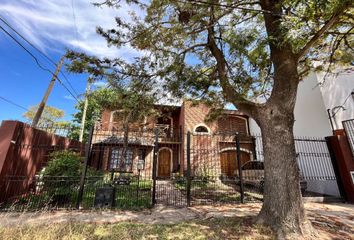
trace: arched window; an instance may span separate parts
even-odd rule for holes
[[[194,132],[194,133],[201,134],[208,134],[210,133],[210,129],[206,126],[204,124],[200,124],[196,126],[195,125]]]

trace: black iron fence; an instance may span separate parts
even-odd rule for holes
[[[187,133],[183,134],[178,130],[168,130],[164,132],[160,130],[128,131],[93,129],[87,145],[85,157],[82,158],[82,165],[90,170],[86,175],[68,176],[44,176],[38,172],[35,177],[8,175],[0,179],[0,183],[5,191],[1,199],[0,208],[6,210],[28,210],[65,208],[70,209],[79,207],[83,209],[100,208],[139,209],[152,207],[156,204],[172,205],[178,207],[202,204],[212,204],[237,203],[255,201],[262,201],[264,188],[264,159],[261,135],[247,136],[231,133]],[[336,179],[325,140],[320,138],[297,137],[295,140],[297,156],[301,177],[300,185],[304,196],[316,196],[330,194],[322,190],[335,186]],[[99,176],[91,175],[93,170],[100,172]],[[54,147],[41,145],[42,149]],[[35,153],[31,158],[36,158]]]
[[[5,210],[26,210],[31,211],[35,210],[69,209],[75,209],[79,200],[80,202],[80,208],[84,209],[103,208],[136,209],[136,210],[151,207],[151,192],[152,180],[143,180],[133,177],[129,179],[129,184],[116,181],[110,181],[110,176],[91,176],[86,178],[82,198],[78,200],[80,185],[80,176],[37,176],[33,179],[29,179],[24,177],[10,177],[2,180],[1,184],[5,184],[8,189],[12,189],[12,192],[5,192],[3,196],[5,200],[0,205],[0,209]],[[21,191],[22,185],[30,185],[25,191]],[[5,196],[8,193],[10,197]]]

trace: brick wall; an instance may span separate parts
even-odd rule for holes
[[[206,122],[205,120],[210,110],[210,108],[204,104],[193,105],[190,101],[185,101],[182,106],[181,114],[183,112],[184,132],[190,131],[192,134],[191,147],[193,153],[191,156],[191,163],[194,170],[200,169],[203,166],[216,171],[216,174],[220,173],[220,154],[223,149],[230,149],[234,151],[236,146],[235,147],[234,133],[238,132],[242,135],[249,135],[248,126],[248,117],[238,111],[225,111],[225,115],[218,119],[212,122]],[[245,139],[241,141],[241,147],[249,157],[247,158],[250,160],[254,158],[252,155],[253,147],[253,142],[249,139]],[[200,135],[192,133],[194,130],[197,125],[203,125],[210,129],[210,133],[205,135],[204,134]],[[182,149],[183,153],[183,158],[181,162],[181,171],[186,171],[186,150],[187,144],[184,140]]]
[[[185,101],[183,104],[184,122],[185,130],[193,132],[194,128],[199,124],[206,125],[210,129],[212,133],[221,132],[221,133],[230,132],[234,133],[235,132],[239,132],[240,134],[249,135],[248,128],[248,117],[240,112],[238,111],[232,111],[226,110],[224,115],[218,119],[212,122],[204,122],[210,110],[210,108],[204,104],[201,103],[197,105],[193,105],[190,101]]]
[[[158,106],[157,104],[156,109],[159,113],[157,115],[148,117],[143,121],[136,123],[130,124],[130,129],[134,131],[140,131],[144,129],[142,128],[149,129],[153,129],[157,120],[158,116],[167,116],[172,118],[172,127],[176,129],[180,128],[180,116],[181,116],[179,107],[169,106]],[[118,114],[120,112],[114,113],[116,110],[105,109],[102,113],[100,122],[98,123],[101,130],[122,129],[122,120],[114,114]]]

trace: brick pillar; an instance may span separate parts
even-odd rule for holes
[[[351,203],[354,203],[354,176],[351,175],[352,174],[354,175],[354,161],[349,144],[348,140],[345,134],[344,130],[337,130],[334,132],[335,136],[326,137],[328,147],[331,154],[332,161],[334,164],[334,170],[337,171],[336,174],[338,185],[342,195],[344,195],[345,200]]]

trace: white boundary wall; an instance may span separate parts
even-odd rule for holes
[[[304,81],[300,82],[298,90],[297,99],[294,113],[295,115],[294,132],[295,137],[318,137],[323,138],[332,135],[332,132],[325,104],[323,98],[321,90],[318,84],[318,77],[316,73],[311,73]],[[340,196],[336,181],[334,180],[307,180],[309,191],[336,196]],[[314,162],[319,161],[323,161],[326,168],[324,169],[318,169],[317,177],[321,177],[321,171],[327,171],[326,174],[331,171],[330,175],[334,174],[332,168],[330,171],[327,167],[332,164],[329,157],[323,157],[314,158]],[[261,134],[260,128],[254,120],[250,118],[249,123],[251,134],[257,135]],[[300,152],[301,162],[299,165],[303,173],[306,172],[305,166],[301,164],[308,161],[301,156],[302,150],[297,147],[297,152]],[[316,155],[316,150],[319,153],[323,153],[324,149],[315,148],[312,150]],[[262,150],[256,149],[257,152]],[[309,175],[315,174],[313,172]]]

